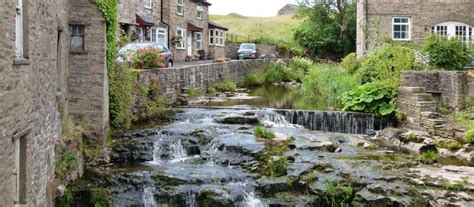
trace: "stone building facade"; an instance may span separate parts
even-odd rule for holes
[[[405,41],[412,42],[417,44],[422,42],[425,38],[433,32],[443,36],[460,38],[463,42],[474,41],[474,17],[473,13],[474,9],[474,1],[470,0],[358,0],[357,5],[357,53],[359,57],[376,47],[377,43],[385,37],[389,37],[397,41]]]
[[[87,0],[58,1],[54,0],[2,0],[0,6],[0,126],[0,206],[22,205],[27,206],[51,206],[54,194],[47,190],[55,175],[55,163],[58,158],[55,152],[55,144],[60,141],[62,122],[67,116],[82,117],[83,122],[93,127],[98,124],[96,135],[105,134],[104,129],[108,122],[107,88],[105,62],[105,23],[99,9]],[[78,48],[82,46],[83,51],[71,51],[71,44]],[[102,112],[91,109],[93,107],[101,108]],[[74,33],[70,27],[76,25]]]
[[[297,11],[299,6],[294,4],[287,4],[279,10],[278,13],[279,16],[287,15],[291,15],[291,16],[295,15]]]

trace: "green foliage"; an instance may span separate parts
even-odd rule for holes
[[[469,181],[466,179],[461,180],[463,181],[458,181],[454,183],[448,183],[444,185],[444,187],[446,190],[457,191],[461,191],[465,189],[465,186],[469,184]]]
[[[461,143],[459,141],[452,139],[438,139],[434,141],[435,146],[439,148],[442,148],[452,150],[452,151],[457,150],[463,147]]]
[[[165,67],[164,62],[164,57],[159,49],[152,47],[147,47],[139,50],[135,52],[132,57],[132,66],[136,68],[145,69],[150,69],[163,68]]]
[[[410,142],[421,143],[424,141],[424,137],[423,139],[422,137],[415,134],[402,134],[404,135],[400,135],[402,136],[400,137],[402,141],[406,142]]]
[[[296,81],[298,78],[298,74],[293,70],[286,65],[286,63],[281,60],[279,60],[274,63],[268,65],[265,71],[265,83],[267,84],[271,84],[279,82],[287,82]]]
[[[359,68],[360,68],[361,64],[357,57],[356,53],[351,53],[345,57],[342,61],[340,65],[341,69],[348,73],[352,75],[356,73]]]
[[[72,207],[74,203],[74,196],[76,189],[77,188],[71,187],[67,187],[65,191],[63,196],[59,197],[56,198],[55,202],[56,206],[65,207]]]
[[[342,95],[342,102],[344,106],[344,110],[349,111],[372,113],[384,117],[395,117],[397,113],[396,102],[396,95],[397,93],[395,88],[384,82],[377,82],[375,83],[368,83]]]
[[[275,138],[275,134],[270,130],[267,129],[262,126],[256,126],[254,130],[254,133],[257,138],[269,139],[271,140]]]
[[[111,202],[111,198],[110,193],[106,188],[92,188],[91,191],[91,201],[94,205],[94,207],[105,207],[109,206]]]
[[[139,92],[136,92],[136,94],[141,101],[142,99],[143,106],[138,107],[141,108],[133,113],[133,121],[144,121],[156,118],[156,116],[163,113],[167,104],[167,101],[160,91],[160,83],[156,80],[151,80],[149,84],[141,86]]]
[[[323,105],[331,106],[335,108],[340,108],[341,104],[340,100],[340,96],[346,92],[351,90],[359,85],[355,78],[354,78],[349,74],[338,68],[337,65],[325,64],[319,64],[311,68],[309,72],[303,80],[302,86],[305,96],[310,97],[314,102],[318,102]]]
[[[218,92],[217,91],[214,87],[208,87],[207,89],[207,93],[210,95],[214,95]]]
[[[464,66],[468,65],[470,63],[471,59],[467,46],[459,41],[459,39],[453,38],[449,39],[444,37],[440,37],[435,35],[431,35],[430,37],[426,39],[423,48],[424,53],[429,57],[430,63],[440,68],[447,70],[462,70]]]
[[[414,51],[412,48],[398,44],[388,44],[383,47],[376,50],[371,53],[363,60],[359,69],[356,73],[357,77],[362,84],[378,81],[388,81],[394,83],[398,86],[400,75],[403,71],[416,69],[414,67],[415,58]]]
[[[262,176],[266,176],[279,177],[286,175],[287,167],[288,162],[284,154],[290,149],[289,145],[293,142],[293,139],[289,139],[284,141],[277,141],[270,139],[264,139],[260,141],[262,141],[265,145],[263,153],[259,154],[258,158],[259,164],[259,172]]]
[[[240,86],[245,87],[257,87],[262,86],[264,82],[264,78],[263,74],[253,73],[252,74],[248,74],[241,83],[239,83]]]
[[[237,87],[236,83],[232,80],[228,78],[223,78],[225,79],[222,79],[213,84],[213,88],[220,92],[232,92],[236,90],[237,88]]]
[[[325,191],[326,197],[327,197],[331,204],[335,204],[340,203],[341,205],[346,203],[350,203],[353,199],[354,198],[353,193],[354,193],[352,187],[339,184],[335,184],[335,183],[331,181],[327,181],[325,182],[326,192]]]
[[[314,64],[315,63],[311,60],[307,58],[299,57],[295,57],[289,62],[288,67],[290,68],[296,73],[299,79],[301,79],[308,73],[310,69]]]
[[[474,129],[471,129],[467,131],[465,135],[465,140],[467,143],[474,144]]]
[[[306,49],[307,55],[314,57],[318,57],[333,59],[339,59],[350,53],[355,51],[356,29],[356,4],[343,4],[338,6],[325,3],[317,3],[314,5],[305,5],[298,15],[304,19],[303,22],[294,32],[294,39],[301,47]]]
[[[201,96],[201,93],[197,90],[193,88],[188,89],[186,90],[186,94],[191,98],[195,98]]]
[[[69,117],[63,123],[61,138],[64,141],[70,140],[74,140],[80,138],[81,134],[76,130],[76,125],[73,120]]]
[[[67,150],[61,155],[61,158],[56,162],[55,171],[56,175],[60,176],[64,175],[64,174],[67,170],[72,168],[77,162],[77,158],[75,153],[71,151]]]
[[[267,166],[271,177],[278,177],[285,176],[287,173],[287,168],[288,162],[286,158],[287,157],[273,157],[273,158],[268,160],[268,162]]]
[[[437,161],[438,157],[438,153],[437,152],[432,150],[430,150],[422,152],[418,158],[419,161],[426,164],[431,164]]]
[[[314,172],[312,172],[308,174],[304,176],[303,176],[302,180],[307,184],[309,184],[317,180],[317,174]]]

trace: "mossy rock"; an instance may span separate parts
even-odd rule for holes
[[[463,146],[459,141],[452,139],[439,139],[434,141],[435,146],[439,148],[449,149],[449,150],[453,151],[461,149]]]
[[[414,134],[409,133],[411,134],[405,134],[401,135],[400,140],[404,142],[409,142],[422,143],[424,140],[424,138],[418,135]]]

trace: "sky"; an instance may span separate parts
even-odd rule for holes
[[[271,16],[275,16],[280,8],[289,3],[296,4],[296,0],[207,0],[213,5],[209,8],[210,10],[210,14],[225,15],[230,14],[228,13],[234,12],[245,16],[266,17]]]

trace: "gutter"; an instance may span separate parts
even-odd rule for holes
[[[164,13],[163,15],[164,7],[164,0],[161,0],[161,4],[160,9],[161,9],[160,16],[161,20],[160,18],[161,23],[165,25],[167,28],[167,47],[170,48],[170,28],[169,24],[165,23],[163,20]]]

